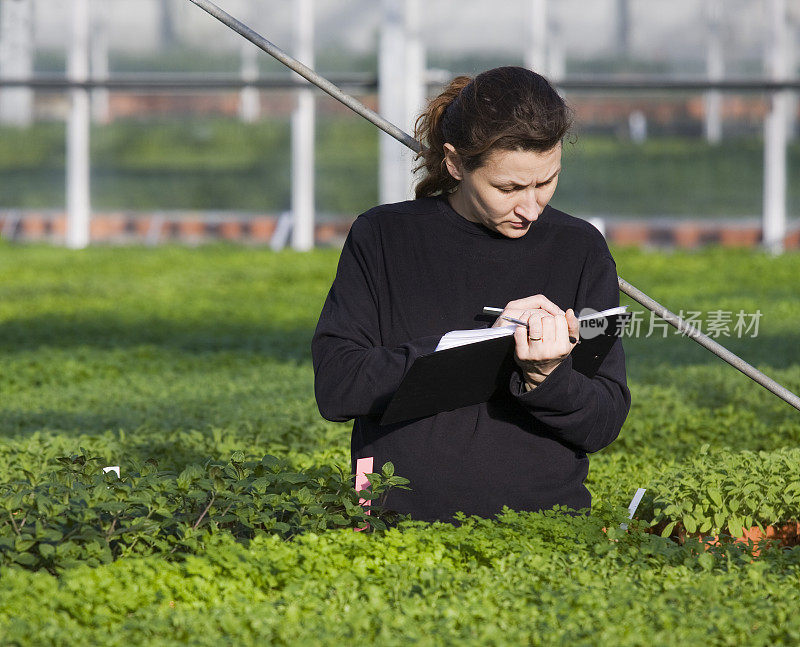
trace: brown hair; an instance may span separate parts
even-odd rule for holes
[[[466,76],[455,77],[444,91],[429,102],[425,110],[416,120],[415,135],[423,144],[423,151],[416,156],[419,163],[415,170],[424,170],[426,175],[415,185],[416,198],[451,193],[459,183],[448,172],[444,163],[444,144],[449,143],[455,148],[465,169],[469,171],[479,167],[488,153],[494,150],[521,150],[541,152],[551,151],[564,138],[572,123],[572,111],[544,77],[525,68],[508,66],[485,71],[472,79]]]

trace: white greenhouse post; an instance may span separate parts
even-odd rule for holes
[[[631,9],[629,0],[616,0],[616,45],[618,54],[622,57],[626,58],[631,55]]]
[[[75,249],[85,248],[89,244],[90,222],[90,164],[89,149],[90,105],[89,92],[85,89],[74,88],[70,90],[71,106],[68,120],[67,137],[66,181],[67,185],[67,230],[66,243],[68,247]],[[89,75],[89,0],[74,0],[72,11],[72,35],[70,52],[68,62],[68,78],[74,82],[87,82]]]
[[[551,35],[547,42],[547,62],[546,66],[548,79],[555,84],[563,80],[566,76],[566,61],[565,40],[561,22],[557,17],[555,11],[552,11],[548,20],[548,33]]]
[[[382,13],[379,49],[379,113],[390,122],[397,124],[403,124],[407,118],[406,83],[405,74],[406,70],[405,31],[403,11],[404,3],[397,0],[382,0]],[[382,132],[379,136],[380,157],[379,168],[379,198],[382,203],[391,203],[406,200],[408,183],[408,167],[406,147],[390,136]]]
[[[260,118],[260,93],[257,87],[245,87],[240,91],[239,104],[239,111],[240,119],[246,123],[254,123]],[[244,82],[253,82],[257,80],[259,74],[258,65],[258,58],[259,50],[248,41],[243,38],[240,51],[241,63],[240,75]],[[249,17],[251,26],[255,18],[255,5],[250,5]]]
[[[721,81],[724,75],[724,60],[722,46],[722,21],[723,11],[722,0],[707,0],[706,8],[707,12],[707,48],[706,73],[709,81]],[[722,105],[722,93],[718,90],[711,90],[705,93],[704,101],[705,106],[704,130],[706,139],[709,143],[716,144],[722,141],[722,121],[721,117]]]
[[[779,254],[783,252],[786,232],[787,153],[788,129],[788,114],[790,95],[788,91],[774,92],[770,98],[771,107],[765,122],[763,218],[763,245],[770,253]],[[770,0],[767,64],[769,75],[773,80],[782,80],[787,77],[788,67],[788,35],[786,5],[785,0]]]
[[[547,0],[528,0],[528,12],[525,37],[526,46],[524,59],[525,67],[545,76],[549,74],[547,55],[548,10]]]
[[[91,77],[97,81],[106,81],[109,77],[108,11],[106,0],[95,0],[92,4],[93,17],[90,47],[91,65]],[[105,88],[94,88],[91,97],[92,107],[92,117],[94,121],[106,125],[110,119],[109,104],[109,91]]]
[[[254,123],[260,118],[260,96],[258,88],[254,87],[244,87],[240,92],[240,100],[239,111],[241,120],[246,123]],[[247,41],[243,39],[241,51],[241,77],[244,82],[253,82],[257,80],[258,76],[258,65],[257,58],[259,50]]]
[[[24,79],[31,76],[33,69],[33,12],[31,0],[20,0],[10,1],[0,2],[0,74],[6,79]],[[22,127],[30,126],[33,121],[33,90],[24,87],[0,89],[0,120],[6,124]]]
[[[306,251],[314,248],[314,154],[315,132],[315,111],[313,90],[309,87],[297,91],[297,105],[293,114],[291,128],[292,150],[292,212],[293,216],[292,247],[300,251]],[[295,58],[313,69],[314,63],[313,0],[294,0]]]
[[[406,71],[405,78],[406,82],[405,97],[406,114],[403,120],[402,124],[407,131],[413,133],[416,119],[425,106],[426,98],[426,58],[424,45],[421,32],[421,0],[405,0],[406,4],[405,24],[406,34],[406,54],[405,61]],[[407,149],[402,152],[405,163],[404,176],[406,180],[405,194],[407,198],[413,197],[414,176],[413,172],[414,164],[414,154]]]
[[[788,50],[788,66],[789,76],[795,76],[800,73],[800,4],[794,4],[790,16],[789,34],[787,46]],[[800,133],[800,120],[798,120],[798,107],[800,107],[800,90],[794,90],[793,92],[787,93],[790,97],[787,101],[788,105],[788,119],[789,137],[793,139],[797,138]]]
[[[800,3],[793,5],[793,12],[790,13],[789,19],[787,45],[787,76],[792,77],[800,73]],[[788,92],[787,105],[788,136],[790,140],[794,140],[798,135],[798,108],[800,105],[800,91],[796,90]]]

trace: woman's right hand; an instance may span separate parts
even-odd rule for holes
[[[541,294],[535,296],[510,302],[502,313],[528,323],[526,327],[519,324],[514,333],[515,343],[515,360],[522,370],[525,389],[530,390],[542,383],[547,377],[571,352],[578,340],[580,325],[572,309],[565,312]],[[507,320],[499,318],[495,325],[500,325]]]
[[[504,308],[501,316],[497,318],[492,327],[508,326],[510,322],[502,318],[503,315],[517,319],[526,320],[530,317],[537,321],[543,316],[548,315],[558,316],[559,315],[565,315],[565,312],[541,294],[521,299],[510,301]]]

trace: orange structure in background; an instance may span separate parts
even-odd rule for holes
[[[194,244],[222,240],[258,245],[270,244],[278,219],[276,215],[233,212],[212,213],[187,211],[162,213],[117,212],[95,213],[91,220],[91,243],[124,244],[172,242],[182,244]],[[671,220],[655,219],[609,219],[606,225],[606,238],[611,245],[692,249],[708,245],[719,245],[725,247],[758,247],[763,239],[759,220]],[[0,212],[0,232],[9,240],[63,244],[66,227],[66,215],[58,211],[17,211]],[[319,221],[315,226],[315,243],[324,246],[341,245],[354,218],[343,217]],[[800,249],[800,228],[796,224],[786,235],[785,249]]]

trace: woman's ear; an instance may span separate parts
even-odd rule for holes
[[[443,147],[444,151],[444,162],[449,173],[455,180],[460,181],[463,179],[463,172],[460,158],[454,147],[450,143],[445,143]]]

